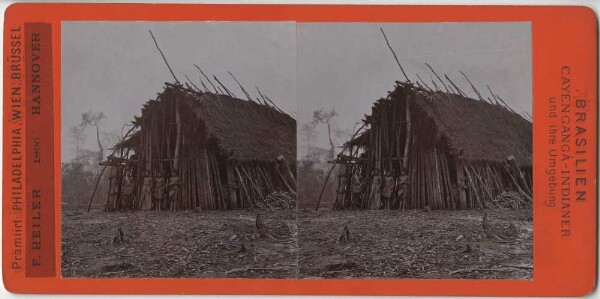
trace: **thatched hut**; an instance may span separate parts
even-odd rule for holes
[[[274,192],[280,192],[295,196],[296,124],[294,119],[276,107],[265,102],[238,99],[229,95],[204,92],[177,84],[167,84],[157,98],[144,104],[140,118],[136,117],[134,123],[136,129],[115,146],[115,152],[104,164],[111,166],[110,182],[111,188],[105,210],[205,210],[250,208],[261,207],[265,197]]]
[[[501,98],[475,100],[467,97],[456,88],[455,93],[429,89],[409,83],[398,82],[395,88],[386,98],[375,101],[370,115],[365,115],[364,126],[344,145],[344,149],[335,162],[339,164],[338,183],[338,194],[334,205],[335,209],[465,209],[523,205],[532,200],[532,123],[503,104]]]

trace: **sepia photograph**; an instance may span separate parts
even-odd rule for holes
[[[62,277],[205,277],[293,278],[296,274],[297,243],[296,212],[296,127],[295,112],[296,52],[294,23],[278,22],[181,22],[65,22],[62,26]]]
[[[5,7],[4,198],[3,281],[9,293],[128,294],[240,296],[584,296],[594,290],[596,280],[597,236],[597,8],[584,4],[566,6],[530,5],[414,5],[376,1],[330,4],[272,2],[253,5],[237,1],[229,3],[16,3]]]
[[[481,23],[310,23],[279,22],[64,22],[62,26],[62,95],[61,112],[62,276],[112,278],[162,277],[166,278],[395,279],[533,279],[532,76],[531,24],[527,22]]]
[[[298,23],[298,119],[299,277],[309,279],[340,278],[433,279],[533,279],[532,216],[532,64],[530,23]]]

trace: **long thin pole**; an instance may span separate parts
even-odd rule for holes
[[[320,205],[320,204],[322,197],[323,194],[328,183],[329,178],[336,165],[336,163],[334,163],[329,171],[324,183],[323,187],[320,193],[316,206],[315,211],[317,211]],[[354,139],[357,135],[366,125],[366,123],[363,123],[363,125],[357,129],[353,135],[350,140],[354,140]],[[342,151],[342,154],[346,149],[345,147]]]
[[[165,56],[158,45],[157,41],[154,36],[151,30],[149,30],[149,32],[155,44],[163,59],[172,75],[177,83],[180,84],[179,80],[176,77],[167,60]]]
[[[318,210],[322,197],[328,183],[329,178],[334,169],[336,165],[335,162],[330,169],[326,178],[323,186],[318,199],[315,210],[316,211]]]
[[[236,97],[224,86],[225,85],[221,83],[215,75],[213,75],[213,77],[217,82],[224,90],[230,97]]]
[[[425,64],[432,72],[442,84],[445,88],[447,93],[450,93],[450,91],[449,91],[447,86],[446,85],[436,72],[434,70],[428,63],[425,63]]]
[[[208,82],[213,88],[216,94],[218,94],[218,91],[216,87],[212,82],[202,70],[198,65],[194,64],[194,65],[206,79]]]
[[[419,75],[417,72],[416,75],[418,79],[419,80],[420,80],[423,85],[431,92],[433,92],[433,91],[425,82]]]
[[[381,27],[380,28],[387,45],[392,53],[397,63],[406,79],[406,81],[410,83],[411,82],[409,78],[407,76],[397,57],[397,56],[390,44],[385,33]]]
[[[473,90],[481,101],[485,101],[482,97],[478,90],[476,88],[471,82],[467,76],[461,71],[459,71],[467,81],[469,83]]]
[[[266,104],[267,103],[267,99],[266,101],[265,97],[261,92],[257,86],[255,85],[256,90],[257,90],[259,95],[263,100]]]
[[[92,194],[88,205],[87,212],[88,214],[90,211],[91,207],[94,196],[96,192],[101,178],[108,165],[104,165],[104,166],[101,172],[98,177]],[[137,126],[135,124],[133,127],[129,129],[123,137],[122,137],[120,142],[123,142],[129,135]],[[111,155],[115,154],[116,148],[112,151]]]
[[[87,209],[87,213],[91,212],[90,211],[94,196],[96,192],[101,178],[108,165],[104,165],[104,166],[101,172],[98,176],[95,186],[95,187],[91,196]]]
[[[187,75],[184,75],[188,81],[196,90],[196,91],[201,92],[202,92],[191,80]]]
[[[228,73],[235,81],[239,86],[242,91],[246,96],[249,101],[254,102],[254,100],[252,100],[249,94],[237,79],[232,73],[228,71]]]
[[[444,75],[445,77],[452,86],[454,86],[454,87],[461,96],[466,97],[466,94],[460,90],[456,84],[455,85],[445,73]]]

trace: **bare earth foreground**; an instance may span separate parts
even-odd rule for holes
[[[276,278],[296,278],[297,267],[296,258],[297,248],[296,211],[260,212],[273,233],[286,237],[281,240],[257,238],[255,221],[257,212],[242,211],[216,212],[212,211],[192,212],[142,212],[112,213],[93,211],[87,214],[83,211],[63,211],[62,262],[62,277],[187,277],[218,278],[233,277]],[[123,230],[124,240],[115,242],[119,226]]]
[[[482,224],[482,211],[433,211],[429,212],[415,211],[390,211],[304,212],[300,214],[299,228],[300,258],[300,273],[307,278],[389,278],[442,279],[532,279],[532,216],[530,210],[487,210],[490,224],[499,231],[503,231],[506,226],[514,225],[516,238],[509,241],[485,239]],[[344,243],[338,242],[345,224],[350,232],[349,241]]]
[[[532,279],[532,211],[522,210],[486,210],[491,225],[501,232],[511,226],[516,229],[516,239],[507,240],[485,239],[482,224],[482,211],[404,211],[318,211],[259,211],[271,232],[282,237],[280,241],[258,237],[255,221],[257,211],[201,212],[139,212],[119,213],[91,212],[63,210],[62,271],[64,277],[193,277],[214,278],[229,277],[252,278],[382,278],[465,279]],[[338,242],[345,224],[349,231],[348,242]],[[119,227],[124,234],[121,241]]]

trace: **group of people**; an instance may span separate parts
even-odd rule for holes
[[[377,168],[372,171],[372,178],[368,194],[363,194],[366,186],[362,174],[358,173],[353,174],[351,184],[351,206],[355,208],[360,208],[360,205],[362,196],[367,196],[368,209],[389,209],[401,207],[406,198],[409,184],[409,179],[407,171],[402,171],[398,176],[393,172],[385,170],[382,176]]]
[[[159,210],[172,208],[178,196],[181,184],[179,177],[175,171],[172,172],[170,176],[165,176],[162,172],[158,172],[153,176],[151,176],[149,171],[145,171],[142,181],[141,191],[139,195],[141,206],[141,210]],[[122,181],[123,187],[122,187],[124,199],[124,203],[127,205],[131,205],[136,197],[136,181],[131,175],[126,173]]]

